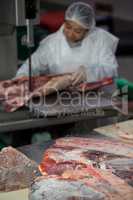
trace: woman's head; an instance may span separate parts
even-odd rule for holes
[[[83,27],[77,23],[73,21],[67,20],[66,20],[64,24],[64,33],[68,41],[74,43],[81,41],[85,36],[88,31],[88,30]]]
[[[85,3],[81,2],[77,2],[72,4],[71,4],[66,11],[65,15],[64,32],[65,35],[68,40],[68,41],[73,42],[81,41],[85,36],[87,32],[92,30],[95,26],[95,16],[93,8],[89,5]]]

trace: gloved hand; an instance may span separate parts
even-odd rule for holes
[[[65,74],[67,75],[58,76],[54,77],[45,84],[39,88],[37,89],[35,89],[37,90],[33,92],[33,95],[41,93],[43,93],[43,95],[48,95],[57,91],[59,91],[65,89],[70,86],[71,86],[71,82],[72,84],[71,80],[72,74]]]
[[[86,70],[84,66],[80,66],[78,70],[77,71],[73,73],[72,78],[72,84],[73,86],[85,81],[86,81],[87,77],[86,74]]]
[[[69,86],[71,85],[71,75],[63,75],[65,76],[61,76],[53,78],[51,78],[53,79],[49,81],[43,88],[43,92],[46,96],[47,95],[51,93],[65,89]]]

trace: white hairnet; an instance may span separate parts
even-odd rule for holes
[[[65,20],[70,20],[78,23],[85,28],[90,29],[88,30],[92,30],[95,26],[95,15],[94,11],[92,7],[86,3],[81,2],[77,2],[72,4],[71,4],[66,11],[65,16]]]

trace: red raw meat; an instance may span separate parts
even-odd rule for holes
[[[55,144],[45,152],[41,163],[39,166],[40,172],[46,176],[39,179],[43,182],[39,182],[40,187],[39,189],[38,184],[35,180],[33,187],[33,196],[32,196],[34,200],[36,199],[35,197],[38,193],[43,194],[42,193],[46,195],[48,200],[52,200],[47,195],[43,186],[46,180],[47,183],[52,180],[55,185],[55,195],[59,194],[62,189],[57,186],[63,183],[63,187],[74,182],[78,184],[82,183],[82,185],[88,186],[88,191],[91,189],[95,190],[91,193],[95,194],[97,192],[103,195],[102,199],[109,200],[128,200],[132,199],[133,195],[133,190],[130,183],[124,179],[124,177],[118,177],[119,174],[114,175],[112,169],[107,166],[119,165],[117,164],[121,162],[113,162],[116,160],[125,161],[125,162],[125,167],[130,165],[126,165],[130,158],[126,157],[128,151],[128,156],[131,150],[128,146],[124,145],[124,150],[122,150],[122,155],[119,155],[115,148],[115,150],[110,149],[110,145],[112,144],[111,149],[116,145],[119,145],[119,148],[121,143],[116,142],[102,139],[100,140],[96,139],[82,138],[77,138],[73,137],[71,138],[67,138],[57,139]],[[77,196],[73,199],[83,199],[79,196]],[[100,151],[97,147],[100,142]],[[40,190],[35,192],[34,187],[38,189],[36,190]],[[52,188],[50,188],[50,192],[53,192]],[[97,150],[93,150],[95,146]],[[110,150],[106,152],[109,147]],[[101,148],[102,146],[105,148]]]
[[[38,93],[45,96],[59,90],[64,89],[71,85],[71,80],[70,82],[71,74],[63,74],[59,75],[39,76],[32,77],[32,86],[33,92],[30,93],[29,91],[29,87],[28,78],[26,77],[24,77],[9,81],[4,81],[0,82],[0,86],[1,90],[0,95],[0,100],[4,102],[3,103],[7,112],[12,112],[23,106],[27,104],[28,101],[32,98],[39,95],[38,94]]]
[[[5,147],[7,148],[3,148],[0,152],[0,191],[10,191],[24,188],[28,187],[36,176],[35,171],[36,173],[37,168],[37,164],[33,161],[17,150],[11,147]]]
[[[65,177],[69,176],[68,175],[70,171],[71,175],[73,170],[77,175],[75,175],[81,178],[81,176],[87,173],[90,175],[96,176],[98,178],[99,176],[99,179],[103,179],[97,170],[97,169],[101,169],[109,171],[114,174],[118,176],[128,183],[128,184],[132,186],[133,184],[132,172],[133,160],[126,157],[108,153],[104,152],[91,150],[77,149],[69,150],[71,149],[55,148],[49,148],[44,154],[43,159],[39,167],[40,170],[43,175],[49,174],[47,175],[59,175]]]
[[[101,181],[98,180],[94,177],[85,177],[87,178],[80,180],[82,179],[63,178],[59,176],[42,176],[37,178],[32,185],[30,189],[29,200],[45,200],[43,199],[52,200],[54,199],[59,200],[110,200],[132,200],[132,197],[133,189],[118,178],[110,174],[105,173],[104,175],[108,180],[109,178],[109,182]]]
[[[117,155],[104,152],[96,151],[92,150],[76,149],[77,148],[70,150],[71,149],[59,148],[49,148],[44,154],[43,159],[40,165],[40,169],[43,174],[54,174],[61,175],[65,170],[69,169],[73,169],[73,170],[81,168],[85,168],[88,166],[93,166],[97,168],[101,168],[104,166],[100,164],[104,162],[104,161],[108,161],[112,159],[119,158],[124,158],[124,156],[119,156]],[[93,172],[95,171],[94,169]]]
[[[3,103],[7,112],[12,112],[25,105],[30,98],[29,87],[28,78],[26,77],[22,77],[17,79],[5,81],[0,82],[0,90],[1,88],[0,95],[0,99]],[[37,77],[32,77],[32,86],[34,89],[35,90],[43,85],[45,85],[51,78],[47,76],[35,76]]]
[[[105,195],[86,185],[86,184],[79,180],[77,181],[68,179],[64,179],[60,177],[56,176],[44,176],[37,178],[34,182],[31,187],[29,196],[29,200],[45,200],[43,199],[52,200],[95,200],[105,200]]]
[[[105,152],[110,153],[117,155],[119,155],[133,158],[133,146],[129,144],[125,144],[116,140],[110,139],[111,140],[103,139],[90,138],[72,137],[68,137],[64,138],[61,138],[56,140],[54,147],[63,148],[72,148],[70,149],[77,148],[89,150],[93,150]]]
[[[133,159],[121,158],[115,158],[117,159],[108,160],[110,161],[105,161],[104,163],[107,169],[109,169],[111,171],[113,171],[111,172],[125,181],[130,185],[133,186]]]
[[[104,86],[109,85],[113,83],[113,79],[111,78],[104,78],[103,80],[95,82],[87,83],[82,83],[78,86],[77,90],[82,91],[96,90]]]
[[[55,144],[45,152],[41,163],[40,164],[39,168],[42,174],[45,175],[45,174],[52,175],[56,174],[65,177],[71,172],[72,174],[72,171],[76,172],[76,176],[80,176],[85,173],[89,174],[90,175],[95,176],[100,179],[103,179],[97,170],[101,169],[109,171],[115,174],[120,177],[129,184],[131,185],[133,184],[132,177],[132,169],[133,159],[132,159],[128,157],[130,152],[132,152],[132,147],[127,145],[124,145],[118,142],[103,139],[99,139],[79,138],[75,137],[77,138],[67,138],[57,139]],[[115,149],[116,144],[120,149],[121,152],[122,150],[122,154],[118,155],[117,149]],[[99,143],[102,148],[98,148],[98,143]],[[120,168],[121,164],[122,162],[123,169],[122,167]],[[71,140],[71,143],[67,141],[69,140],[67,139]],[[72,139],[74,142],[73,146],[72,144]],[[64,141],[63,143],[61,142]],[[76,146],[74,145],[77,144]]]
[[[97,89],[100,87],[107,85],[112,84],[112,78],[103,79],[103,81],[96,82],[92,83],[85,83],[73,88],[71,88],[71,75],[73,74],[59,74],[61,75],[37,76],[32,77],[32,86],[33,92],[29,94],[29,88],[28,77],[24,77],[15,79],[13,80],[1,81],[0,84],[0,101],[2,101],[5,108],[7,112],[12,112],[25,105],[26,105],[29,100],[30,99],[38,95],[38,93],[45,96],[59,90],[67,89],[72,90],[86,91],[90,90]]]

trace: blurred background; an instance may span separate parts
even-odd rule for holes
[[[124,77],[131,81],[133,80],[132,72],[133,52],[133,0],[123,0],[125,1],[117,0],[81,0],[81,1],[89,3],[94,7],[96,15],[97,26],[102,27],[108,30],[117,36],[118,36],[120,40],[117,52],[117,56],[120,67],[119,68],[119,72],[120,76]],[[0,76],[0,80],[8,79],[14,76],[19,65],[23,63],[28,56],[28,52],[27,47],[25,43],[26,33],[26,26],[19,22],[18,25],[15,21],[15,11],[16,2],[20,4],[18,9],[22,12],[23,8],[21,5],[24,0],[6,0],[2,2],[0,9],[0,61],[1,59],[0,66],[1,71]],[[60,27],[63,22],[64,18],[64,12],[68,5],[76,0],[38,0],[38,12],[37,16],[39,21],[34,25],[34,37],[35,45],[32,51],[36,49],[39,44],[39,42],[49,34],[56,31]],[[10,64],[10,70],[7,69]]]
[[[117,0],[86,0],[82,2],[87,2],[91,4],[94,7],[96,15],[97,25],[98,26],[102,27],[108,30],[117,36],[118,36],[120,40],[117,52],[117,56],[120,67],[119,68],[119,75],[128,79],[128,80],[133,81],[132,71],[133,63],[133,1],[131,0],[123,0],[125,1]],[[55,11],[60,10],[60,12],[66,8],[70,3],[75,2],[74,0],[41,0],[41,4],[42,12],[43,14],[43,10],[46,10],[47,12],[51,10]],[[43,15],[41,19],[41,23],[43,26]],[[44,14],[44,23],[46,19]]]

